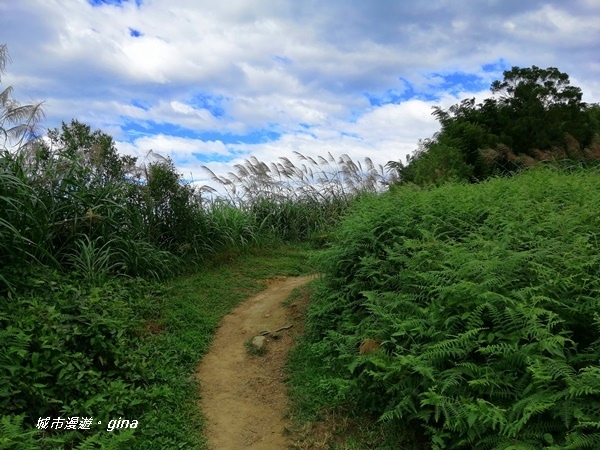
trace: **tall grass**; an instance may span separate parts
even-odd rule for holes
[[[354,161],[347,155],[343,155],[336,159],[330,152],[324,157],[320,156],[316,159],[294,151],[299,163],[295,165],[289,158],[281,157],[278,162],[267,164],[254,158],[247,159],[244,163],[235,165],[234,171],[220,177],[207,167],[205,169],[224,192],[225,199],[250,215],[261,234],[271,234],[275,237],[286,240],[303,240],[320,233],[329,231],[352,201],[361,195],[381,192],[386,189],[390,181],[382,166],[376,167],[369,158],[365,158],[364,165]]]
[[[36,262],[97,275],[101,272],[131,276],[166,276],[181,267],[181,258],[197,262],[206,261],[220,252],[242,249],[261,242],[284,241],[299,241],[327,232],[343,213],[351,201],[361,194],[381,192],[387,185],[386,174],[367,158],[364,167],[344,155],[337,160],[331,155],[317,160],[297,153],[300,164],[295,166],[287,157],[270,165],[251,158],[225,177],[218,176],[206,168],[222,189],[223,195],[207,195],[208,188],[196,188],[184,182],[171,161],[154,155],[154,160],[139,166],[133,158],[118,156],[111,137],[75,121],[49,133],[49,142],[26,147],[16,152],[4,151],[0,158],[0,204],[4,210],[0,222],[0,259],[14,265]],[[12,283],[2,274],[4,286]]]

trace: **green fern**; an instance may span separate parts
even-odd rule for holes
[[[600,337],[600,280],[594,272],[600,263],[600,221],[590,219],[590,211],[600,210],[600,178],[594,173],[563,174],[539,170],[508,180],[494,180],[474,186],[448,185],[436,190],[402,190],[360,202],[338,231],[335,246],[324,256],[322,269],[327,275],[314,308],[334,310],[324,299],[343,298],[326,322],[311,314],[312,327],[327,329],[332,353],[340,352],[339,363],[331,368],[358,381],[353,397],[377,410],[383,420],[418,424],[429,434],[433,448],[537,448],[574,445],[576,435],[593,436],[598,416]],[[386,355],[375,358],[361,358],[349,343],[358,336],[379,337]],[[375,392],[382,399],[369,398]]]
[[[4,416],[0,418],[0,450],[34,450],[39,448],[36,439],[39,433],[38,429],[33,429],[25,430],[23,422],[24,422],[25,414],[15,416]]]

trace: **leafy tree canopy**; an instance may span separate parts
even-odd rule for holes
[[[72,159],[76,159],[91,171],[93,177],[104,182],[121,179],[135,172],[136,158],[131,156],[122,156],[118,154],[113,138],[100,130],[92,131],[90,126],[73,119],[70,124],[63,123],[60,129],[49,130],[48,135],[50,146],[46,148],[49,154],[59,155]]]
[[[506,105],[512,105],[515,109],[522,108],[527,102],[540,105],[547,109],[560,105],[567,105],[579,108],[586,107],[582,100],[582,93],[580,88],[570,85],[569,76],[553,67],[542,69],[536,66],[529,68],[514,67],[510,70],[505,72],[503,81],[495,80],[490,87],[493,94],[500,94],[499,103]]]
[[[504,72],[503,80],[495,80],[491,86],[492,97],[477,105],[474,98],[466,99],[445,110],[437,105],[432,113],[440,123],[441,131],[429,139],[422,142],[419,150],[409,161],[410,169],[399,162],[388,162],[388,168],[395,169],[403,181],[421,184],[438,183],[447,177],[438,175],[452,173],[457,177],[480,180],[498,171],[504,173],[514,171],[521,163],[532,164],[539,160],[555,158],[586,159],[599,159],[600,105],[583,103],[581,89],[570,84],[569,76],[553,67],[545,69],[534,66],[530,68],[515,67]],[[449,153],[445,157],[428,155],[441,152]],[[455,169],[463,165],[462,170]]]

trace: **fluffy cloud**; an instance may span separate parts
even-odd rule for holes
[[[236,0],[226,2],[174,0],[121,1],[96,7],[84,0],[24,0],[0,3],[0,24],[14,62],[1,82],[14,85],[18,99],[46,99],[48,127],[76,118],[115,136],[122,151],[143,157],[149,149],[172,156],[181,171],[200,178],[200,165],[208,163],[225,172],[251,154],[269,161],[299,151],[315,156],[329,152],[338,155],[345,153],[358,160],[368,155],[379,163],[404,157],[415,149],[419,138],[428,138],[438,129],[430,108],[437,104],[447,107],[468,96],[486,97],[489,84],[511,66],[555,66],[571,75],[573,83],[583,88],[586,101],[597,102],[600,95],[597,43],[600,39],[598,2],[593,0],[469,1],[434,0],[427,2],[332,0],[325,2],[308,1]]]

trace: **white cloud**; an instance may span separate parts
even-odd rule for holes
[[[117,142],[118,146],[120,152],[134,155],[139,157],[144,156],[151,150],[163,156],[175,156],[181,158],[186,158],[190,156],[194,153],[203,154],[228,155],[229,151],[221,141],[204,141],[196,139],[184,138],[158,134],[158,135],[138,137],[132,142]]]
[[[274,141],[252,144],[224,144],[220,141],[212,142],[164,136],[147,136],[136,139],[131,143],[119,142],[118,147],[121,152],[135,155],[143,158],[150,149],[165,156],[170,156],[179,162],[178,167],[186,176],[191,173],[193,179],[215,186],[201,167],[206,165],[220,176],[232,171],[235,164],[241,164],[252,155],[268,163],[276,161],[281,157],[286,157],[298,164],[294,151],[313,158],[320,156],[326,157],[329,152],[338,159],[342,154],[348,154],[355,162],[364,162],[365,157],[371,158],[375,164],[384,166],[390,160],[403,160],[416,149],[417,139],[430,136],[440,128],[430,113],[434,103],[412,100],[401,104],[390,104],[370,110],[354,122],[335,121],[300,130],[290,131]],[[228,162],[202,162],[190,155],[194,153],[209,155],[222,155],[235,154],[239,156]]]

